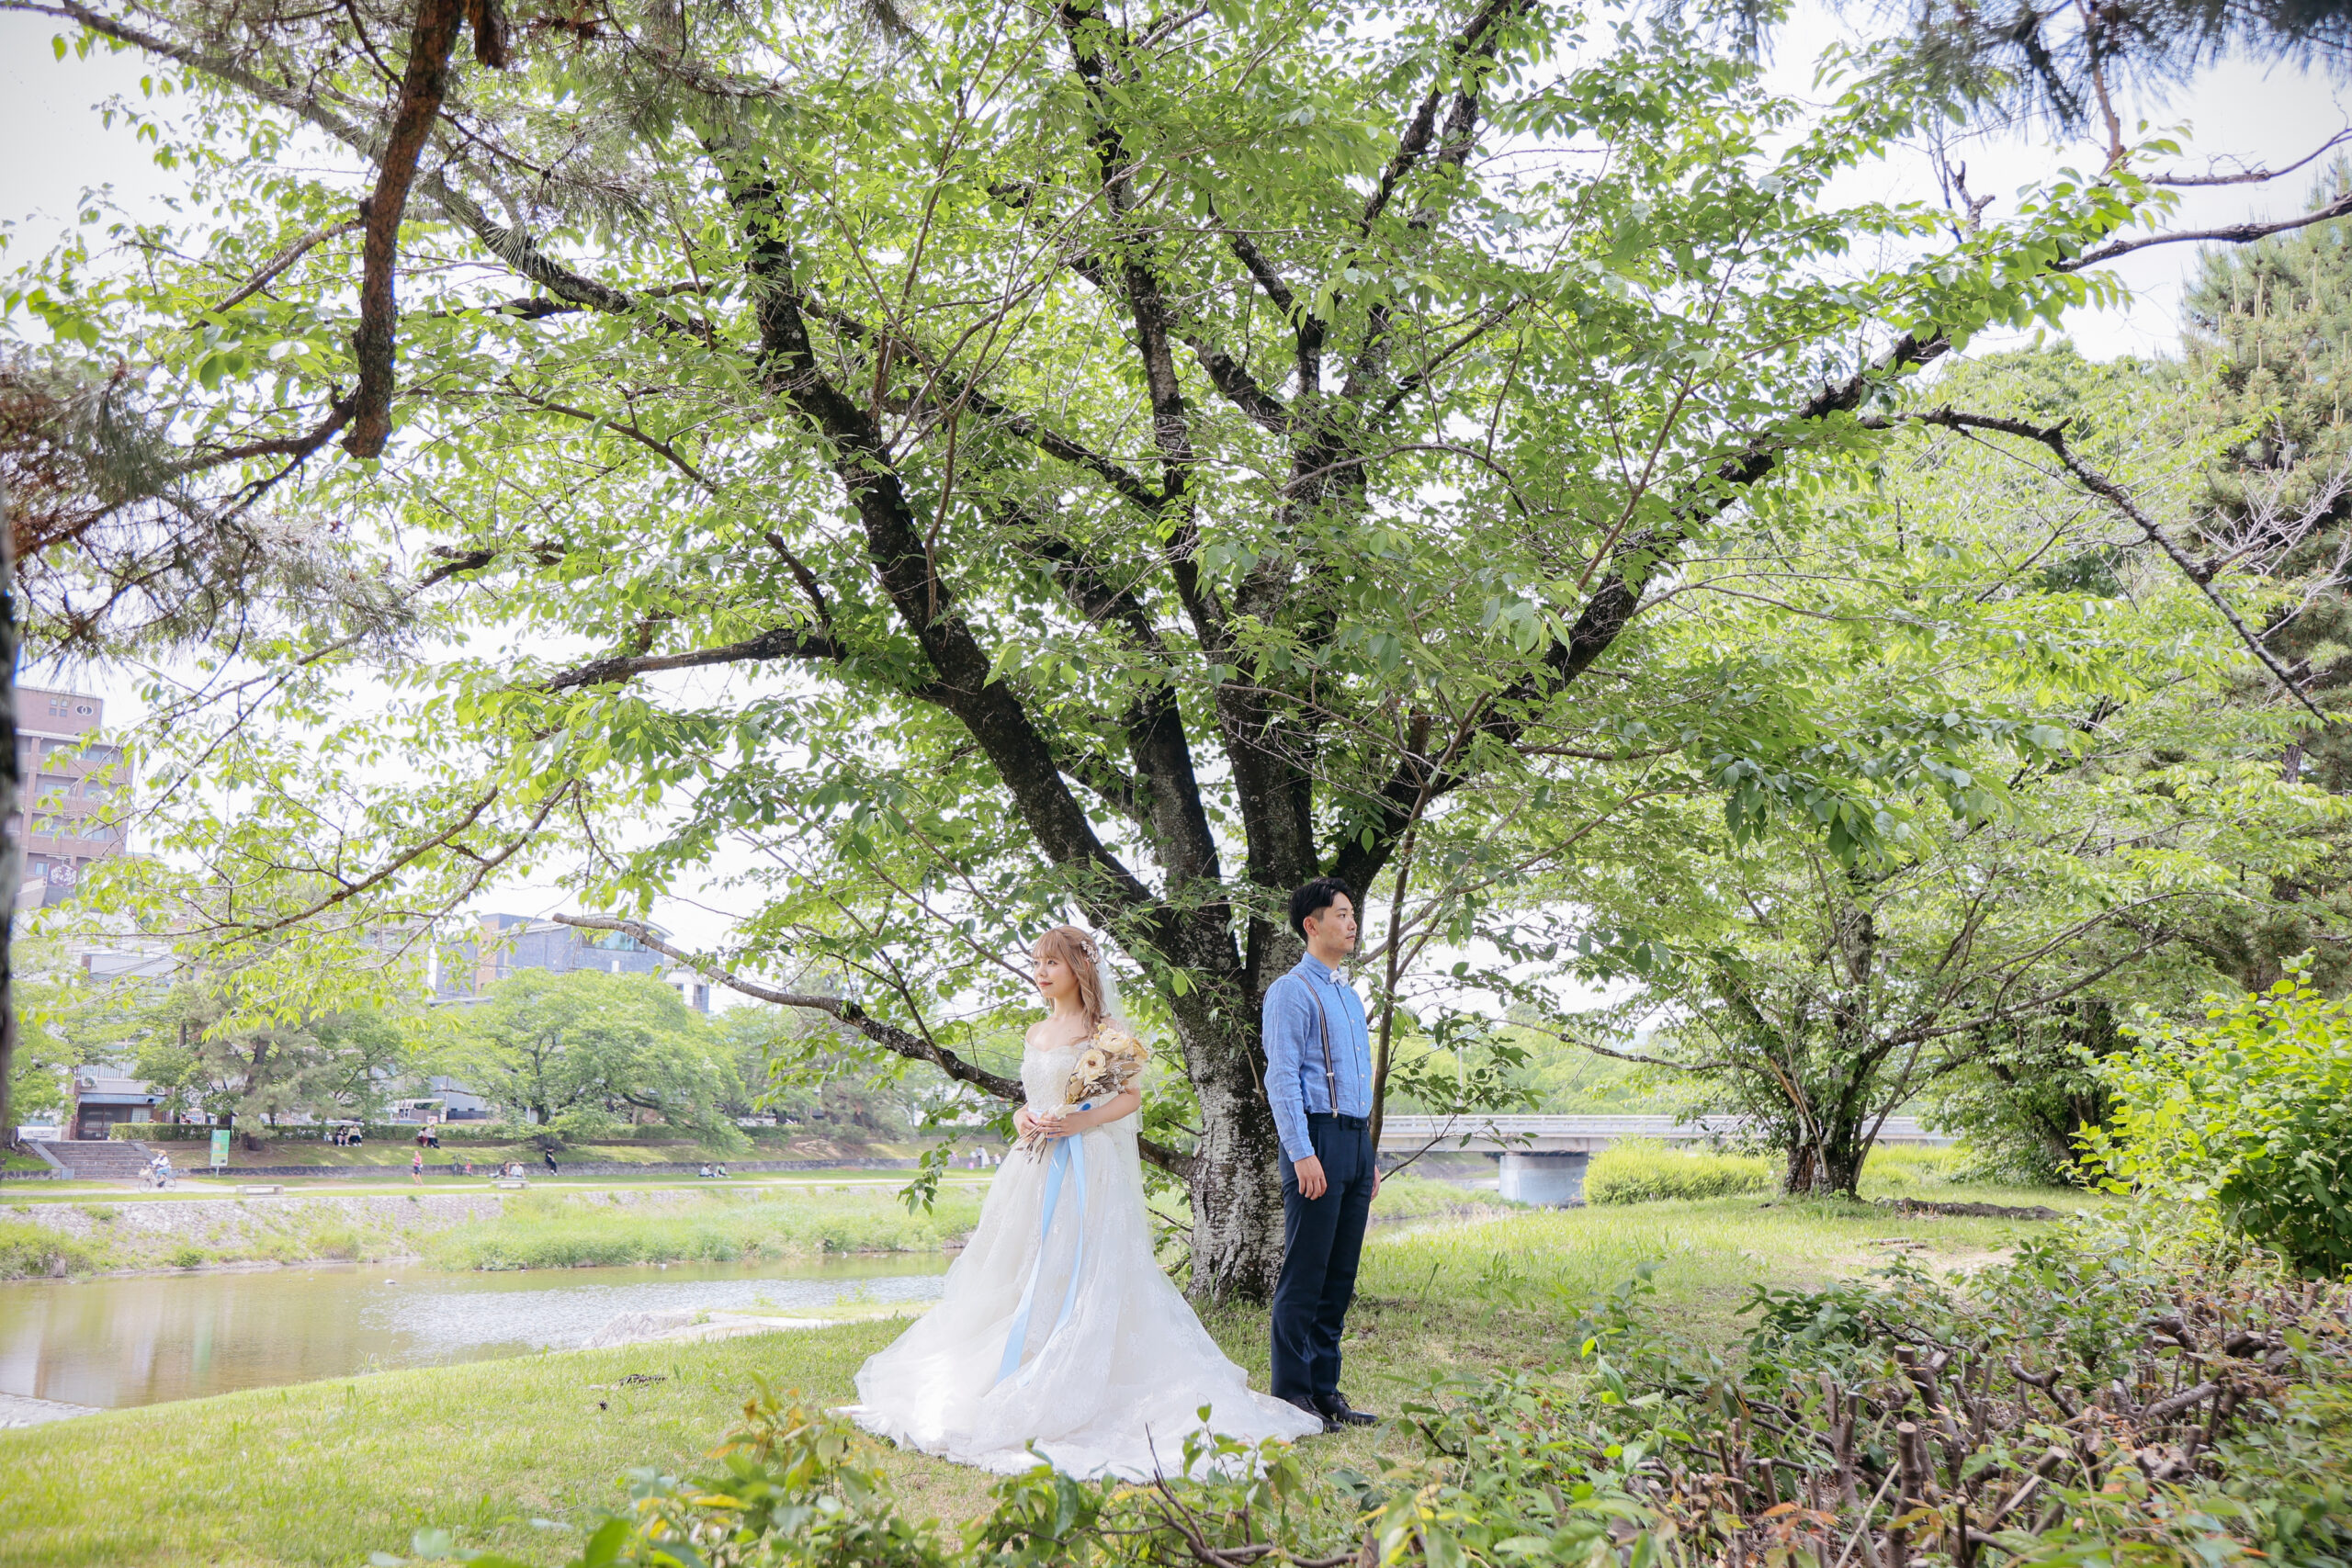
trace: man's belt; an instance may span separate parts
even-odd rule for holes
[[[1368,1131],[1370,1126],[1369,1118],[1325,1112],[1310,1112],[1306,1118],[1310,1123],[1330,1123],[1346,1130]]]

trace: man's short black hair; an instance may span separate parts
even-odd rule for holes
[[[1346,897],[1352,907],[1355,901],[1354,890],[1343,880],[1334,876],[1318,876],[1307,882],[1294,891],[1290,897],[1288,909],[1290,922],[1295,931],[1304,939],[1306,935],[1304,925],[1306,919],[1331,906],[1337,898]]]

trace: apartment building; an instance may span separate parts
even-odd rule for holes
[[[442,960],[435,985],[436,999],[446,1002],[478,1001],[491,985],[522,969],[539,969],[558,973],[586,969],[610,974],[651,975],[663,980],[689,1007],[707,1015],[711,1010],[711,991],[706,978],[691,970],[671,966],[668,960],[622,933],[589,931],[551,920],[521,916],[492,914],[478,917],[478,938],[461,943]]]
[[[124,849],[123,829],[107,819],[108,806],[128,788],[127,761],[119,748],[89,740],[104,725],[104,700],[86,694],[18,687],[18,762],[30,810],[30,829],[25,834],[25,880],[17,906],[21,910],[71,900],[90,865]],[[24,832],[22,816],[11,816],[9,829]]]

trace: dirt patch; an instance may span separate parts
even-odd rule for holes
[[[1899,1198],[1877,1201],[1877,1207],[1904,1216],[1923,1215],[2045,1221],[2061,1220],[2069,1217],[2064,1213],[2043,1206],[2007,1206],[1974,1201],[1933,1201]]]

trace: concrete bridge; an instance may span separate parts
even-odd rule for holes
[[[1668,1116],[1552,1114],[1487,1115],[1447,1116],[1391,1115],[1383,1121],[1379,1153],[1388,1164],[1425,1151],[1430,1154],[1487,1154],[1499,1162],[1498,1194],[1509,1201],[1555,1205],[1580,1202],[1586,1168],[1592,1154],[1626,1139],[1654,1139],[1671,1145],[1701,1145],[1727,1140],[1740,1132],[1747,1119],[1725,1114],[1685,1120]],[[1878,1134],[1881,1144],[1942,1146],[1956,1142],[1951,1136],[1926,1132],[1915,1117],[1889,1116]]]

